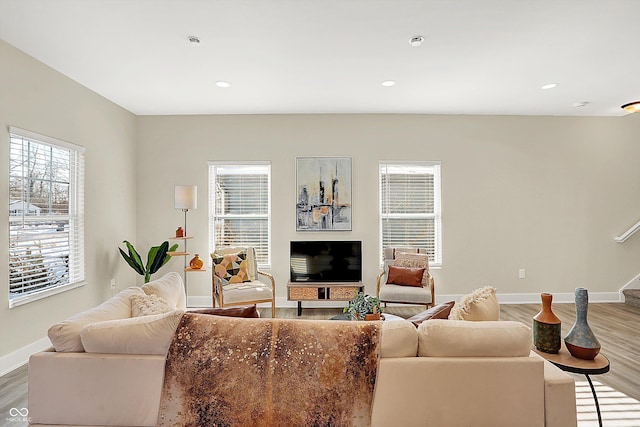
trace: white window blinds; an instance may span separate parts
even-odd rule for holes
[[[75,287],[84,281],[84,148],[20,129],[11,127],[10,132],[9,199],[9,297],[10,307],[51,294],[51,290],[66,287]]]
[[[209,167],[209,185],[210,251],[213,252],[217,247],[236,246],[250,246],[255,248],[258,265],[263,268],[270,268],[270,164],[261,162],[251,163],[218,163],[210,162]]]
[[[380,258],[382,263],[382,254],[385,247],[419,247],[427,249],[431,265],[438,266],[442,263],[441,238],[440,162],[380,162],[379,169],[380,199],[380,233],[381,237]]]

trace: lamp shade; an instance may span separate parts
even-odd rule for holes
[[[176,185],[175,188],[175,209],[197,209],[197,185]]]

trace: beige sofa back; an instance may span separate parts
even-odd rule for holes
[[[33,354],[30,358],[29,365],[28,398],[30,425],[119,426],[156,426],[164,371],[165,357],[158,355],[131,355],[84,353],[62,353],[51,351]]]
[[[373,407],[372,427],[396,425],[406,427],[417,426],[460,427],[467,426],[480,427],[485,426],[498,427],[502,426],[537,427],[544,426],[544,390],[543,361],[537,357],[495,358],[416,357],[412,358],[383,358],[380,362]]]

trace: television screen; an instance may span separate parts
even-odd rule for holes
[[[362,280],[362,241],[290,241],[290,281],[295,282],[349,282]]]

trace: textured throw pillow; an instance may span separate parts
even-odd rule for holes
[[[422,286],[428,286],[430,276],[429,271],[429,267],[428,254],[420,253],[416,253],[396,252],[394,261],[392,266],[400,267],[423,268],[424,272],[422,279]]]
[[[160,314],[166,313],[175,310],[175,308],[170,306],[164,299],[154,294],[149,295],[135,295],[131,296],[131,303],[132,317],[136,317]]]
[[[87,353],[95,353],[138,354],[152,354],[165,355],[171,343],[175,332],[184,312],[180,310],[166,313],[132,318],[98,322],[87,325],[81,330],[80,336]]]
[[[500,309],[496,294],[496,288],[490,286],[486,286],[476,290],[470,294],[463,297],[450,311],[449,319],[454,320],[481,321],[495,321],[499,320],[500,314]]]
[[[222,282],[223,286],[230,284],[247,282],[251,281],[248,272],[247,252],[243,250],[236,253],[228,254],[219,254],[215,253],[211,254],[212,259],[214,266],[214,273]]]
[[[408,286],[422,287],[422,280],[425,270],[424,268],[398,267],[390,265],[387,277],[387,284],[392,284]]]
[[[418,355],[424,357],[525,357],[530,354],[532,337],[531,329],[522,323],[514,321],[499,321],[473,322],[437,319],[422,323],[417,329],[418,337]]]
[[[451,309],[455,306],[455,301],[449,301],[432,307],[427,310],[417,314],[407,319],[408,321],[413,323],[417,327],[423,322],[427,320],[434,319],[448,319]]]

